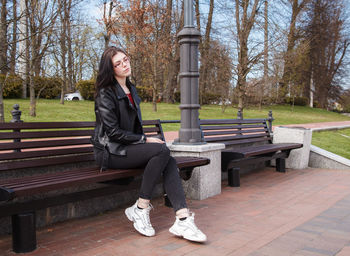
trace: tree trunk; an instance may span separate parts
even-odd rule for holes
[[[33,26],[31,26],[30,37],[30,49],[32,54],[31,54],[30,58],[29,77],[29,92],[30,102],[29,115],[33,117],[37,116],[36,115],[36,100],[35,96],[34,79],[34,70],[35,54],[33,54],[38,52],[38,50],[36,47],[35,39],[36,31],[35,32]],[[35,3],[31,1],[31,6],[30,10],[35,10],[37,7]],[[30,20],[30,24],[34,24],[34,14],[31,14],[29,18]],[[28,5],[27,8],[28,10]]]
[[[3,89],[2,91],[3,85],[1,81],[0,82],[0,123],[4,123],[5,122],[4,111],[3,93]]]
[[[61,82],[62,80],[61,87],[61,94],[60,103],[64,105],[64,95],[67,90],[67,65],[66,61],[67,49],[66,45],[67,35],[67,10],[67,0],[61,0],[60,4],[61,28],[60,38],[61,58],[61,65],[62,73]]]
[[[17,43],[17,0],[13,0],[13,31],[11,48],[10,57],[10,72],[11,74],[15,74],[16,61]]]
[[[157,64],[158,66],[157,59],[157,51],[158,51],[157,47],[155,47],[154,54],[154,60],[153,78],[152,94],[152,99],[153,111],[156,112],[157,112],[157,91],[158,87],[157,82],[158,82],[157,75]]]
[[[110,1],[110,3],[108,13],[108,17],[106,13],[106,7],[107,3],[105,0],[104,5],[103,21],[106,29],[104,37],[105,43],[105,48],[106,50],[109,46],[112,30],[112,20],[111,20],[113,5],[113,1]]]
[[[68,89],[69,91],[73,91],[74,87],[73,80],[74,71],[73,60],[72,43],[71,26],[71,14],[72,0],[68,0],[67,11],[66,9],[67,15],[66,21],[67,23],[67,43],[68,63]]]
[[[1,18],[0,16],[1,21],[0,28],[0,35],[4,42],[0,44],[0,73],[6,75],[7,71],[7,39],[6,41],[7,35],[7,21],[6,23],[7,15],[7,11],[6,6],[7,2],[6,0],[2,0],[1,3],[2,3],[0,12]],[[3,93],[2,93],[4,85],[1,81],[0,83],[0,122],[5,122],[4,113]]]
[[[268,65],[269,51],[269,46],[268,41],[269,43],[268,30],[268,0],[265,0],[264,7],[264,84],[263,82],[264,89],[269,91],[268,95],[269,95],[270,98],[272,96],[271,91],[269,80],[269,73],[268,75],[269,69]],[[263,93],[260,95],[262,95],[265,93],[263,89]]]
[[[22,80],[22,97],[23,99],[27,98],[27,94],[28,74],[28,66],[27,64],[29,60],[29,55],[28,34],[29,36],[28,29],[27,14],[25,0],[20,0],[20,12],[19,29],[18,56],[19,54],[18,61],[18,73]]]
[[[238,101],[238,108],[243,114],[244,104],[244,100],[246,88],[246,79],[250,69],[248,65],[248,38],[252,28],[255,22],[255,17],[259,0],[255,0],[250,14],[249,16],[248,13],[249,0],[242,0],[244,1],[235,0],[236,4],[235,13],[236,23],[238,38],[238,64],[237,79]],[[240,13],[240,8],[242,8],[242,18],[241,20]]]
[[[309,93],[310,91],[310,100],[309,105],[312,109],[313,107],[313,100],[314,96],[313,98],[314,92],[314,88],[313,79],[313,75],[311,74],[310,84],[310,88]]]
[[[6,5],[7,5],[7,0],[1,0],[1,8],[0,12],[1,17],[0,18],[1,22],[0,27],[0,38],[2,38],[2,42],[0,45],[0,73],[2,74],[6,74],[8,70],[7,55],[8,46],[7,39],[7,31],[8,27],[7,22],[7,15],[8,13]]]

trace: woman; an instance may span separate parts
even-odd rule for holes
[[[201,242],[207,241],[206,235],[199,230],[194,223],[194,213],[190,213],[186,204],[184,193],[175,160],[170,156],[170,152],[163,140],[144,136],[141,121],[141,114],[139,105],[141,100],[137,94],[135,87],[128,78],[131,74],[131,69],[128,55],[121,49],[114,47],[110,47],[103,52],[99,67],[99,71],[96,82],[95,106],[96,124],[95,130],[92,140],[94,147],[95,157],[102,170],[108,168],[116,169],[125,168],[135,168],[144,167],[144,173],[138,199],[135,204],[125,210],[127,218],[132,221],[135,229],[140,233],[146,236],[155,236],[155,231],[150,222],[149,215],[152,206],[150,202],[151,196],[158,179],[162,176],[166,192],[174,209],[176,217],[175,224],[168,230],[173,234],[192,241]]]

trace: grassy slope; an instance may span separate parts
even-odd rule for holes
[[[350,129],[343,129],[341,130],[324,131],[318,132],[313,132],[312,139],[312,144],[316,146],[327,150],[336,154],[344,157],[348,159],[350,159]]]

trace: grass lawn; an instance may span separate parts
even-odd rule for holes
[[[20,109],[22,113],[21,119],[26,122],[35,121],[39,122],[50,121],[91,121],[95,120],[94,109],[94,101],[66,101],[63,105],[59,103],[59,100],[50,100],[40,99],[37,103],[36,117],[29,116],[29,100],[17,99],[4,99],[5,111],[5,121],[8,122],[12,119],[11,113],[12,107],[16,103],[20,105]],[[280,105],[276,106],[270,106],[264,107],[260,110],[256,107],[252,107],[244,109],[244,118],[260,118],[268,116],[268,111],[272,109],[274,120],[273,125],[298,124],[320,122],[324,122],[350,120],[350,117],[327,111],[321,109],[296,106],[292,109],[290,105]],[[161,103],[157,104],[158,112],[153,112],[151,103],[142,103],[141,106],[144,120],[150,119],[173,120],[181,120],[179,104],[171,104]],[[219,105],[203,105],[199,111],[200,118],[205,119],[213,119],[217,118],[221,119],[237,117],[237,109],[232,107],[227,107],[224,113]],[[165,130],[179,130],[179,125],[177,124],[165,125]]]
[[[350,129],[343,129],[339,130],[333,130],[327,131],[313,132],[312,139],[312,144],[316,146],[336,154],[344,157],[348,159],[350,159]]]

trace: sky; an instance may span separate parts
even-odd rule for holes
[[[219,1],[215,2],[214,17],[221,17],[214,20],[213,31],[212,37],[220,37],[220,41],[225,44],[230,45],[230,47],[234,47],[232,32],[228,31],[233,27],[234,22],[232,21],[228,23],[232,25],[227,25],[228,21],[231,17],[227,17],[227,11],[225,16],[220,8],[224,8],[222,4],[225,1]],[[101,18],[103,13],[103,9],[102,8],[103,4],[103,0],[86,0],[82,2],[82,6],[86,11],[88,23],[95,27],[99,26],[96,20]],[[208,9],[208,5],[209,0],[201,0],[201,13],[207,16]],[[346,77],[343,81],[342,86],[345,88],[350,88],[350,70],[350,65],[349,67],[349,71]],[[286,19],[286,21],[280,20],[281,26],[283,23],[287,24],[290,14],[281,12],[280,15],[281,19]],[[350,7],[350,0],[344,0],[346,7],[347,11]],[[281,0],[272,0],[273,2],[277,3]],[[233,21],[234,15],[232,12],[232,19]],[[271,10],[271,12],[276,11],[277,10]],[[201,27],[204,27],[203,23]],[[224,18],[224,22],[222,21]]]

